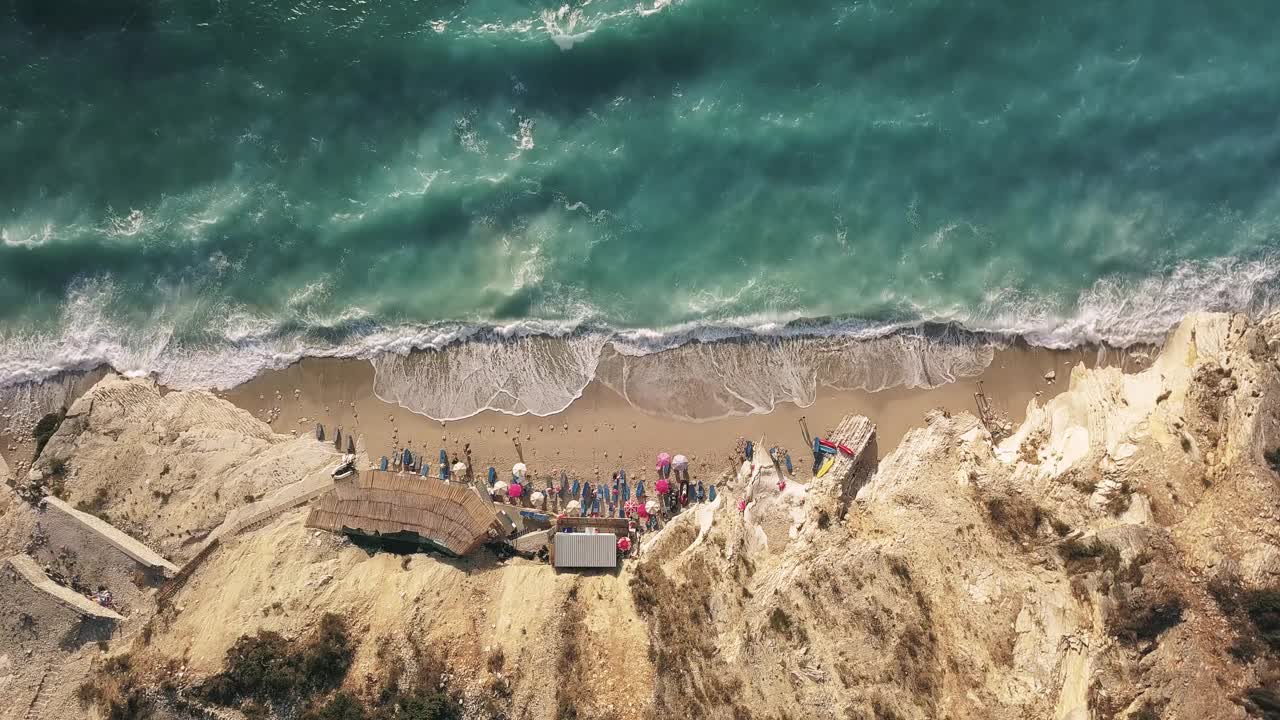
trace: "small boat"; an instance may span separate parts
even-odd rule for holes
[[[822,478],[831,468],[834,465],[835,459],[834,457],[827,457],[823,462],[815,477]]]
[[[332,474],[333,480],[342,480],[356,475],[356,464],[354,454],[349,454],[344,457],[342,462],[333,470]]]

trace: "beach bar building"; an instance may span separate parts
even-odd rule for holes
[[[472,552],[488,539],[504,535],[495,506],[468,484],[447,482],[411,473],[366,470],[351,482],[339,482],[313,506],[305,526],[369,539],[427,547],[460,558]]]
[[[550,561],[555,569],[592,568],[616,568],[618,561],[617,542],[619,537],[628,537],[628,521],[619,518],[561,517],[556,520],[550,548]]]

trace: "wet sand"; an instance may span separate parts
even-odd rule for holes
[[[477,476],[492,466],[505,478],[514,462],[523,461],[535,477],[565,472],[584,479],[606,478],[621,467],[632,478],[651,478],[657,452],[688,455],[693,478],[713,479],[733,466],[732,454],[738,437],[788,449],[801,477],[807,476],[812,457],[805,448],[798,422],[804,416],[812,433],[823,436],[848,413],[866,414],[877,426],[879,455],[888,454],[911,428],[923,425],[926,412],[936,408],[977,413],[974,396],[980,385],[996,409],[1016,424],[1022,420],[1031,399],[1045,400],[1066,389],[1073,365],[1118,365],[1127,371],[1140,369],[1146,363],[1146,352],[1100,351],[1096,348],[1062,351],[1017,347],[999,351],[983,375],[930,389],[895,388],[876,392],[820,390],[816,402],[805,409],[786,402],[770,413],[699,421],[679,420],[638,410],[600,382],[592,382],[569,408],[550,417],[516,416],[490,411],[462,420],[441,423],[380,399],[373,394],[374,370],[368,361],[309,358],[282,370],[272,371],[221,395],[284,433],[311,434],[317,422],[323,424],[329,440],[339,426],[345,438],[353,432],[372,460],[406,448],[437,463],[441,448],[461,459],[465,445],[470,445]],[[1045,375],[1053,370],[1057,380],[1046,382]]]

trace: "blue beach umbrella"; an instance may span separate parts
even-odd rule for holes
[[[440,452],[440,480],[448,480],[450,476],[450,468],[448,462],[448,458],[446,450],[442,448]]]
[[[402,465],[406,468],[412,467],[413,456],[409,449],[403,449],[402,458]]]
[[[574,497],[581,497],[580,489],[579,480],[575,478],[572,483],[571,496]]]
[[[429,463],[424,463],[420,468],[420,476],[424,477],[428,476],[429,470]]]
[[[389,462],[387,456],[382,456],[380,459],[380,464],[379,466],[381,470],[386,471],[388,468]]]
[[[636,493],[637,498],[641,497],[645,495],[643,480],[638,480],[636,488]]]

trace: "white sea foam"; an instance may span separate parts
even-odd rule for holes
[[[375,366],[377,394],[439,420],[463,417],[486,410],[547,415],[564,410],[596,378],[642,409],[699,418],[770,411],[779,402],[811,403],[820,387],[875,390],[898,386],[927,387],[978,374],[991,360],[994,346],[1020,336],[1033,345],[1061,348],[1096,342],[1120,347],[1159,340],[1187,313],[1200,310],[1244,311],[1258,316],[1276,308],[1280,266],[1273,258],[1188,263],[1166,276],[1134,281],[1104,280],[1082,294],[1073,312],[1058,316],[1049,305],[1013,292],[991,292],[979,312],[919,310],[919,318],[884,323],[853,319],[805,320],[800,313],[764,314],[655,329],[609,329],[585,299],[566,294],[562,320],[520,320],[502,324],[450,322],[427,325],[384,325],[360,307],[327,317],[310,308],[327,291],[322,281],[293,295],[286,318],[269,317],[238,307],[197,308],[215,326],[200,328],[198,342],[188,339],[195,311],[175,300],[157,309],[146,324],[127,324],[112,312],[118,290],[106,278],[79,282],[69,291],[56,327],[40,332],[14,331],[0,336],[0,388],[42,381],[66,372],[108,366],[129,375],[151,375],[170,387],[226,389],[309,356],[366,359]],[[924,327],[930,320],[954,325]]]

